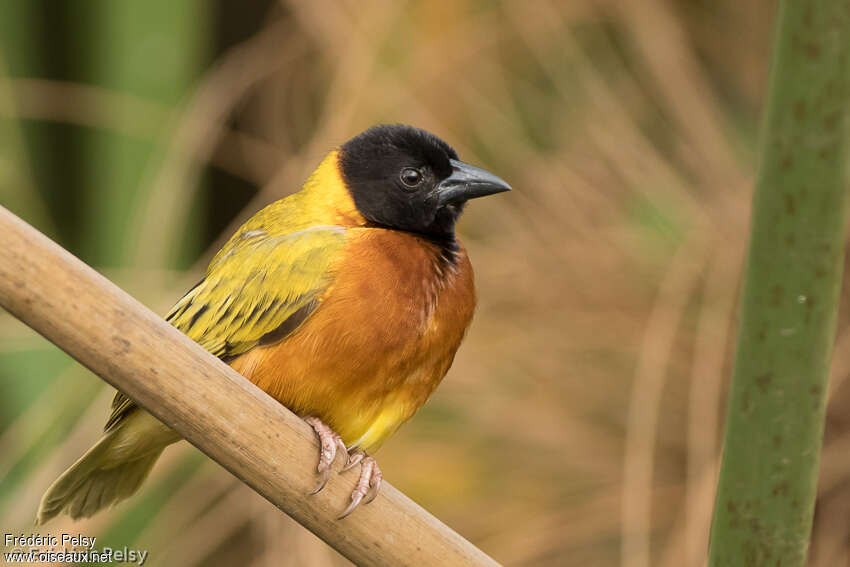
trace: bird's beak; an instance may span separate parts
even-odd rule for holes
[[[453,170],[451,175],[439,183],[435,189],[440,206],[507,191],[512,189],[504,180],[485,170],[457,160],[450,160]]]

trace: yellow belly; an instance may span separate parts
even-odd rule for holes
[[[356,415],[346,415],[345,412],[335,411],[331,412],[332,416],[329,420],[340,424],[340,428],[346,433],[339,433],[347,446],[361,448],[369,452],[374,452],[406,421],[414,414],[418,407],[411,407],[410,403],[397,399],[385,401],[377,415],[369,419],[358,419]]]

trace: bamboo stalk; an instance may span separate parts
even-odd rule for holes
[[[124,392],[275,505],[355,563],[362,565],[388,566],[411,565],[427,567],[448,565],[495,566],[496,562],[386,482],[378,498],[342,521],[335,519],[347,503],[356,477],[356,470],[334,477],[321,494],[308,496],[316,481],[317,445],[314,433],[303,421],[209,353],[68,252],[0,206],[0,305],[113,385]]]
[[[847,199],[848,117],[850,111],[850,13],[847,3],[829,0],[789,1],[780,2],[760,166],[753,206],[751,237],[740,323],[738,348],[727,416],[723,458],[715,506],[709,560],[711,567],[779,565],[793,567],[805,564],[812,523],[825,412],[828,370],[834,337],[844,254]]]

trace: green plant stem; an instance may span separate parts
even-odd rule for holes
[[[722,464],[715,506],[709,557],[710,566],[800,566],[805,563],[812,523],[825,412],[827,378],[839,300],[846,226],[846,172],[850,99],[850,4],[830,0],[780,1],[759,172],[753,206],[752,228],[734,374],[728,409]]]
[[[175,107],[179,106],[200,74],[208,44],[210,6],[199,0],[150,0],[139,2],[96,0],[81,7],[75,30],[78,38],[88,38],[88,73],[96,84]],[[161,166],[164,145],[108,132],[91,132],[84,139],[89,190],[84,251],[90,261],[104,266],[118,266],[124,264],[134,248],[132,239],[145,237],[129,233],[128,227],[136,209],[145,203],[150,188],[143,181],[148,170]],[[163,130],[163,142],[171,132],[171,123],[157,125]],[[129,106],[123,112],[134,112]]]
[[[9,0],[0,0],[0,202],[56,239],[59,235],[42,193],[38,189],[39,181],[46,185],[50,178],[49,173],[43,172],[39,180],[35,174],[34,163],[46,161],[47,146],[46,139],[49,133],[31,124],[20,123],[16,115],[15,103],[9,80],[11,76],[19,76],[38,72],[44,61],[44,39],[37,31],[36,23],[41,16],[41,8],[35,1]]]

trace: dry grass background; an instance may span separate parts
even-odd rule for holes
[[[289,0],[270,4],[263,23],[251,36],[219,54],[187,101],[176,108],[83,83],[28,77],[4,77],[0,86],[0,111],[6,118],[60,122],[158,141],[167,148],[162,164],[146,174],[147,197],[126,223],[134,251],[125,268],[105,270],[111,278],[161,313],[178,298],[225,236],[261,205],[294,191],[327,150],[375,122],[408,122],[434,131],[455,145],[463,159],[496,171],[515,187],[514,193],[470,204],[460,229],[476,270],[480,301],[475,321],[450,373],[426,407],[377,454],[387,479],[505,565],[701,566],[705,557],[742,259],[746,240],[759,111],[765,86],[774,3],[765,0],[698,2],[671,1],[375,2]],[[71,531],[100,536],[103,544],[148,548],[152,565],[340,565],[344,560],[185,443],[168,451],[137,499],[88,521],[47,526],[52,533]],[[43,488],[98,436],[110,394],[98,379],[68,363],[55,363],[62,372],[25,402],[8,409],[0,435],[0,521],[5,531],[27,531]],[[811,565],[849,565],[850,421],[845,417],[850,406],[850,324],[841,317]],[[186,273],[165,269],[192,217],[200,176],[213,168],[258,187],[242,209],[225,212],[231,224]],[[0,200],[15,205],[46,231],[54,224],[33,179],[22,143],[5,143]],[[43,341],[6,315],[0,315],[0,348],[5,357],[46,348]],[[2,383],[28,379],[25,365],[0,364]]]

